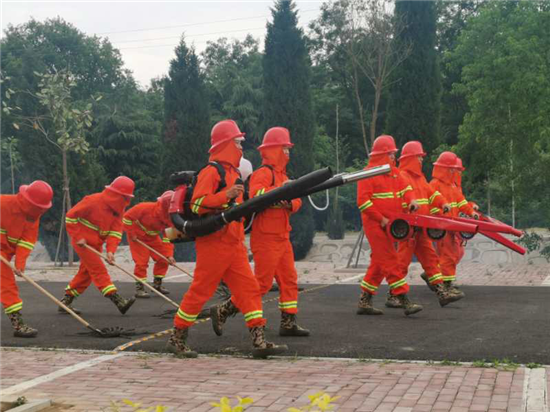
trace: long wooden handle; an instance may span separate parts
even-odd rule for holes
[[[149,284],[133,274],[127,271],[123,268],[115,263],[109,263],[106,257],[101,253],[87,244],[83,245],[88,249],[96,254],[102,258],[106,261],[111,265],[114,266],[120,270],[145,286],[168,302],[175,307],[179,309],[179,305],[151,286]]]
[[[171,265],[190,277],[193,280],[193,276],[185,270],[174,263],[171,263],[169,259],[165,256],[153,248],[138,239],[134,240],[134,241],[140,244],[152,252],[156,254],[161,257]]]
[[[49,292],[39,285],[34,280],[23,273],[18,271],[7,259],[0,255],[0,259],[7,265],[15,272],[17,271],[20,275],[22,277],[50,299],[59,306],[61,307],[82,324],[86,327],[91,329],[101,334],[101,332],[95,328],[92,327],[89,323],[60,301],[56,298]]]

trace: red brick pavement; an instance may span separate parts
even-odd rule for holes
[[[224,357],[202,357],[192,360],[184,360],[162,355],[136,354],[125,355],[55,379],[30,388],[15,396],[23,395],[29,398],[48,398],[60,403],[74,405],[69,411],[109,411],[110,402],[128,399],[146,406],[165,405],[172,411],[190,411],[197,412],[215,410],[209,404],[225,395],[231,398],[251,396],[254,400],[247,412],[285,411],[290,407],[301,407],[308,403],[307,395],[320,391],[339,396],[335,410],[342,412],[392,411],[396,412],[447,411],[453,412],[484,411],[495,412],[499,411],[520,412],[522,408],[524,369],[504,370],[466,366],[440,366],[431,364],[367,362],[342,360],[286,359],[258,360]],[[2,390],[18,384],[77,363],[102,356],[106,353],[85,353],[20,349],[10,350],[1,351],[2,360],[0,371]]]

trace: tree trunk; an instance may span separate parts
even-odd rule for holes
[[[359,93],[358,77],[357,68],[354,62],[354,90],[357,104],[358,108],[362,133],[364,145],[366,152],[366,156],[369,157],[369,146],[367,140],[367,134],[365,126],[364,118],[363,113],[363,107]]]
[[[376,125],[378,114],[379,102],[380,104],[382,86],[381,81],[379,76],[376,80],[375,100],[372,112],[372,116],[370,129],[370,133],[371,145],[374,143],[376,131]]]
[[[12,190],[12,194],[15,194],[14,174],[14,170],[12,154],[12,146],[13,142],[10,142],[9,147],[10,166],[11,170],[11,176]]]
[[[62,212],[59,231],[57,248],[56,249],[56,253],[54,261],[54,266],[57,266],[57,264],[61,249],[63,243],[64,233],[65,228],[64,224],[66,208],[66,193],[64,190],[63,195],[62,208]],[[63,266],[63,259],[61,258],[60,262],[60,266]]]
[[[67,151],[62,149],[63,171],[63,182],[64,198],[66,202],[66,211],[68,211],[72,208],[70,196],[69,183],[67,161]],[[68,240],[67,244],[68,246],[68,252],[69,266],[73,266],[74,258],[74,252],[70,241]],[[61,224],[62,224],[64,228],[65,223],[65,216],[66,214],[64,210]]]

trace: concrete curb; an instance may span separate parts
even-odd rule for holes
[[[37,399],[29,401],[29,402],[15,408],[7,410],[9,412],[37,412],[46,409],[52,405],[51,399]]]

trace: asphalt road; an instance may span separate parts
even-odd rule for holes
[[[385,309],[384,316],[359,316],[355,314],[359,291],[359,285],[334,285],[299,296],[300,312],[298,318],[301,325],[311,330],[309,338],[278,337],[279,315],[276,302],[266,303],[264,313],[268,320],[267,336],[272,341],[286,343],[289,347],[288,356],[315,356],[372,359],[388,359],[450,361],[507,360],[519,363],[531,363],[550,364],[550,288],[538,287],[462,287],[467,298],[441,309],[435,295],[423,286],[412,287],[410,297],[424,306],[424,311],[407,318],[400,309]],[[126,315],[120,315],[112,303],[92,287],[76,300],[76,306],[83,311],[82,316],[96,328],[114,327],[133,328],[141,335],[124,338],[101,338],[88,335],[86,328],[68,315],[58,314],[56,305],[28,284],[20,283],[21,295],[24,301],[23,315],[28,324],[39,329],[39,337],[32,339],[14,338],[9,321],[2,314],[1,331],[1,346],[92,349],[111,350],[119,346],[171,327],[173,315],[159,316],[173,308],[159,297],[138,300]],[[209,322],[198,324],[191,329],[188,344],[201,354],[250,354],[251,343],[241,314],[228,321],[222,337],[215,336]],[[164,352],[168,334],[161,337],[132,345],[127,350],[138,350]],[[170,297],[178,303],[188,284],[169,283]],[[62,296],[65,283],[42,282],[41,285],[58,297]],[[129,296],[135,290],[132,283],[117,284],[123,296]],[[382,286],[380,295],[375,298],[375,304],[382,309],[387,289]],[[276,293],[270,293],[265,299],[276,297]]]

